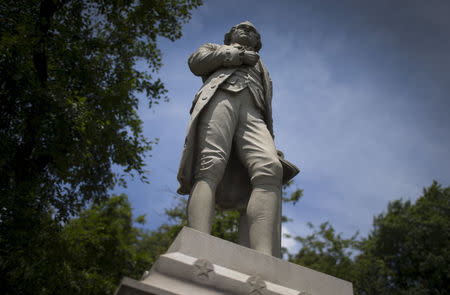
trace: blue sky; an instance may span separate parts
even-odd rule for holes
[[[187,57],[202,44],[207,42],[222,43],[224,34],[232,26],[244,20],[253,22],[262,36],[263,47],[260,54],[270,73],[274,84],[273,113],[277,148],[285,153],[287,159],[299,166],[302,171],[295,179],[295,186],[304,189],[304,198],[294,206],[288,204],[282,209],[293,221],[284,225],[284,230],[295,235],[307,234],[306,222],[311,222],[316,225],[329,220],[337,231],[349,236],[358,230],[365,236],[370,230],[374,216],[384,211],[389,201],[400,198],[415,200],[434,179],[447,187],[450,183],[450,17],[450,1],[332,1],[309,0],[299,1],[224,1],[212,0],[193,12],[191,21],[183,27],[183,38],[173,42],[161,38],[160,47],[163,53],[163,66],[159,74],[169,92],[170,101],[148,109],[145,98],[141,99],[140,115],[144,123],[144,133],[149,138],[160,138],[147,160],[150,184],[130,179],[127,188],[116,188],[113,193],[127,193],[136,214],[147,214],[148,228],[155,228],[167,219],[163,210],[177,202],[173,199],[177,186],[176,176],[189,117],[188,111],[195,93],[201,85],[201,80],[190,72],[187,66]],[[295,250],[295,242],[284,240],[283,244]]]

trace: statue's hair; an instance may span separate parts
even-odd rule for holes
[[[224,39],[224,44],[226,45],[230,45],[231,43],[231,37],[234,31],[236,30],[237,26],[233,26],[228,33],[225,34]],[[257,43],[255,47],[256,52],[259,52],[262,47],[261,38],[260,34],[255,30],[257,37]]]

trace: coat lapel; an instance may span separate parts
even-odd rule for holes
[[[272,107],[272,81],[270,77],[267,69],[261,60],[259,60],[259,64],[262,71],[263,81],[265,99],[266,115],[265,113],[266,123],[268,128],[273,137],[274,136],[273,131]]]

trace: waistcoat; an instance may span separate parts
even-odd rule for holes
[[[237,93],[248,87],[254,99],[256,105],[264,114],[265,110],[264,95],[264,90],[261,73],[262,73],[259,62],[253,66],[242,66],[231,75],[225,82],[221,84],[220,88],[232,92]]]

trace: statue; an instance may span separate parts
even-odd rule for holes
[[[266,254],[280,257],[281,241],[281,193],[282,185],[291,179],[299,172],[298,168],[284,159],[282,153],[276,150],[274,142],[271,101],[272,97],[272,83],[267,70],[261,61],[258,53],[262,46],[260,35],[252,23],[245,21],[233,27],[225,36],[224,45],[205,43],[189,57],[188,64],[193,74],[201,77],[204,83],[195,96],[190,112],[191,116],[178,175],[179,187],[178,194],[190,194],[188,205],[188,226],[209,234],[211,230],[215,207],[226,209],[238,209],[241,213],[239,224],[239,243]]]

